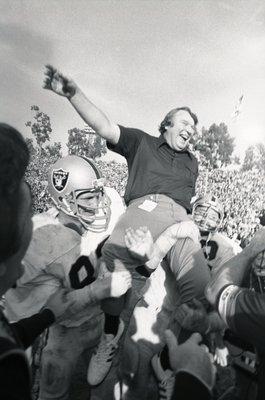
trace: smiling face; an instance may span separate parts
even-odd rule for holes
[[[190,140],[192,136],[195,132],[195,123],[192,117],[189,112],[184,110],[180,110],[172,117],[171,122],[171,126],[167,126],[164,135],[165,140],[172,149],[178,151],[184,151],[188,146]]]

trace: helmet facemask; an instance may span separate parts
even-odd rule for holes
[[[103,187],[99,187],[92,189],[81,189],[75,190],[64,196],[61,200],[61,206],[56,201],[56,206],[62,211],[73,218],[78,219],[87,231],[88,230],[94,232],[104,232],[108,227],[110,219],[111,212],[110,205],[110,200],[106,194]]]
[[[217,208],[210,204],[200,204],[196,205],[195,203],[193,210],[193,217],[194,221],[199,228],[201,232],[211,232],[213,233],[217,231],[220,226],[221,226],[223,217],[220,213]]]
[[[108,228],[111,212],[110,206],[111,202],[105,192],[104,187],[104,180],[93,161],[86,158],[73,155],[69,155],[58,160],[51,168],[48,175],[48,190],[51,197],[57,208],[70,217],[78,220],[86,230],[96,232],[103,232]]]

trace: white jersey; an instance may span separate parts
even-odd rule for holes
[[[6,295],[7,311],[10,319],[15,320],[26,317],[38,312],[46,303],[50,295],[54,293],[60,288],[65,288],[71,290],[81,289],[89,285],[95,279],[94,272],[97,272],[98,264],[98,254],[97,250],[102,243],[110,234],[119,217],[124,211],[124,206],[121,198],[114,188],[105,188],[107,194],[111,200],[111,217],[109,225],[106,231],[99,233],[87,231],[82,237],[75,231],[59,223],[57,218],[58,212],[56,209],[52,209],[45,213],[40,214],[33,217],[33,236],[29,247],[23,261],[25,267],[25,271],[23,275],[17,283],[17,287],[8,291]],[[77,326],[101,313],[100,304],[95,304],[91,298],[92,303],[74,316],[71,312],[71,318],[60,323],[66,326]]]
[[[202,237],[200,242],[208,265],[212,272],[214,273],[225,263],[234,256],[242,251],[242,248],[234,241],[223,234],[218,232],[213,233],[209,233],[207,237]]]

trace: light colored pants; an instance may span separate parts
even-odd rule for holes
[[[153,237],[154,241],[160,236],[162,232],[170,226],[178,222],[189,220],[186,210],[169,197],[161,194],[156,195],[148,195],[132,201],[130,203],[124,214],[119,219],[110,237],[103,247],[102,252],[102,258],[106,263],[108,269],[112,272],[114,267],[113,262],[116,259],[121,260],[127,269],[133,272],[132,275],[133,280],[132,289],[134,288],[134,281],[141,278],[139,274],[133,270],[137,267],[136,260],[132,257],[125,244],[125,232],[128,227],[136,229],[142,226],[147,226]],[[114,315],[119,315],[124,308],[125,296],[115,299],[111,298],[103,301],[102,306],[103,310],[109,314]],[[145,200],[150,200],[156,202],[157,206],[149,212],[138,207],[143,204]],[[144,282],[147,279],[143,278]]]
[[[86,381],[86,376],[88,364],[94,348],[98,343],[103,327],[103,319],[101,315],[85,322],[79,327],[67,327],[57,324],[52,326],[49,330],[49,334],[47,344],[44,349],[42,355],[41,367],[40,400],[64,400],[77,398],[79,400],[89,398],[89,387]],[[83,392],[84,397],[81,397],[80,392]],[[75,395],[69,394],[73,390]],[[78,398],[75,394],[78,392]]]

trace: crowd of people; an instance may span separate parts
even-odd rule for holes
[[[108,148],[124,156],[128,167],[128,180],[122,183],[127,173],[116,169],[117,181],[108,169],[100,168],[91,160],[73,155],[60,158],[50,167],[47,176],[47,188],[53,207],[32,217],[31,191],[24,175],[29,164],[29,151],[21,134],[9,125],[0,124],[0,295],[5,297],[5,307],[0,310],[0,368],[2,380],[0,398],[30,400],[32,387],[30,364],[24,352],[44,330],[48,329],[40,361],[39,400],[108,400],[158,400],[265,399],[265,347],[263,337],[265,325],[265,233],[260,216],[264,208],[264,192],[261,176],[251,174],[252,182],[236,172],[206,171],[203,180],[196,157],[189,150],[189,143],[196,130],[198,119],[189,107],[174,108],[166,114],[159,127],[160,137],[152,136],[139,129],[123,127],[114,123],[86,97],[76,83],[51,66],[46,66],[44,87],[65,98],[90,127],[107,141]],[[227,366],[230,348],[236,343],[245,355],[246,348],[253,356],[253,373],[249,378],[238,372],[234,386],[215,395],[219,377],[215,365]],[[116,187],[107,187],[104,177]]]
[[[218,169],[208,170],[204,168],[200,170],[196,187],[196,194],[201,195],[210,192],[220,199],[224,206],[224,218],[222,228],[229,238],[236,240],[243,248],[253,236],[260,224],[260,219],[265,209],[265,190],[264,185],[265,171],[252,170],[243,172],[239,170],[226,170]],[[122,197],[124,195],[127,178],[127,167],[124,163],[96,161],[106,178],[107,185],[115,188]]]
[[[228,237],[238,242],[243,248],[253,236],[260,224],[260,220],[265,211],[265,191],[263,183],[265,176],[264,171],[251,170],[243,172],[238,170],[227,170],[215,169],[211,170],[201,169],[198,178],[196,188],[196,193],[200,195],[209,191],[219,198],[224,205],[225,212],[222,229]],[[125,191],[128,174],[127,164],[114,161],[107,162],[97,158],[95,162],[105,179],[106,185],[114,188],[123,198]],[[29,168],[27,174],[27,179],[31,184],[35,194],[33,207],[35,213],[45,211],[50,204],[44,176],[48,169],[49,165],[45,167],[37,174],[39,181]]]

